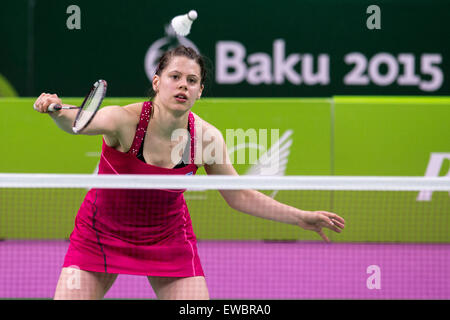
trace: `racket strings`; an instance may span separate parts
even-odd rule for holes
[[[85,128],[89,123],[95,114],[99,107],[105,95],[106,91],[106,83],[103,81],[98,81],[91,90],[87,96],[81,107],[78,115],[73,127],[74,131],[78,132]]]

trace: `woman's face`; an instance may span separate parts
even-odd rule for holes
[[[204,86],[201,83],[201,70],[196,61],[183,56],[174,56],[165,69],[161,73],[159,76],[155,75],[152,82],[153,88],[156,93],[155,102],[175,111],[187,111],[192,107],[196,100],[200,98]]]

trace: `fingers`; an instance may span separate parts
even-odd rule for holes
[[[45,113],[49,112],[48,107],[53,103],[58,104],[62,104],[61,99],[55,94],[42,93],[36,100],[34,104],[33,105],[34,110],[35,110],[41,113]]]
[[[322,215],[320,226],[323,227],[327,228],[337,233],[341,233],[345,226],[345,225],[346,224],[339,222],[343,220],[342,218],[340,219],[335,218],[335,216],[340,218],[340,217],[332,213],[326,212],[317,212]]]
[[[342,231],[341,229],[336,226],[331,222],[325,222],[322,226],[333,231],[337,233],[341,233]]]
[[[340,231],[342,230],[337,227],[336,227],[330,219],[326,218],[328,220],[326,220],[321,223],[322,227],[321,226],[317,231],[317,233],[321,236],[324,241],[328,243],[331,242],[327,236],[325,234],[322,229],[322,228],[323,227],[327,228],[338,233],[342,232]]]
[[[35,102],[33,106],[33,108],[37,111],[41,113],[43,113],[47,112],[47,110],[48,104],[47,106],[46,101],[48,98],[48,94],[46,93],[42,93]]]
[[[312,216],[311,214],[309,218],[313,217],[309,224],[310,225],[306,225],[306,229],[312,230],[317,232],[324,241],[328,243],[331,242],[325,234],[322,229],[326,228],[338,233],[341,233],[345,226],[345,220],[341,217],[334,213],[325,211],[314,211]]]
[[[322,230],[319,230],[318,233],[325,242],[330,243],[330,241],[328,237],[326,236]]]
[[[325,214],[330,218],[333,220],[340,222],[341,224],[345,224],[345,220],[341,217],[338,215],[334,213],[325,211],[320,211]]]
[[[33,105],[33,108],[37,111],[39,111],[39,103],[41,99],[45,94],[46,93],[42,93],[36,100]]]
[[[341,229],[344,229],[345,227],[345,220],[341,217],[334,213],[329,212],[325,211],[321,211],[317,212],[327,217],[328,221],[331,221],[332,225],[329,226],[336,226]]]
[[[331,218],[332,223],[338,227],[342,229],[346,228],[345,227],[345,224],[342,223],[336,220],[332,219]]]

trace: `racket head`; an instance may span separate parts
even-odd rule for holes
[[[76,117],[73,124],[72,129],[74,133],[79,133],[89,125],[92,120],[99,109],[102,102],[106,94],[107,88],[107,82],[104,80],[97,80],[94,84],[89,92],[86,96],[82,104],[79,109]]]

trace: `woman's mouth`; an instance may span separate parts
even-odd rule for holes
[[[175,97],[176,101],[181,102],[183,103],[187,101],[187,96],[183,94],[177,94]]]

